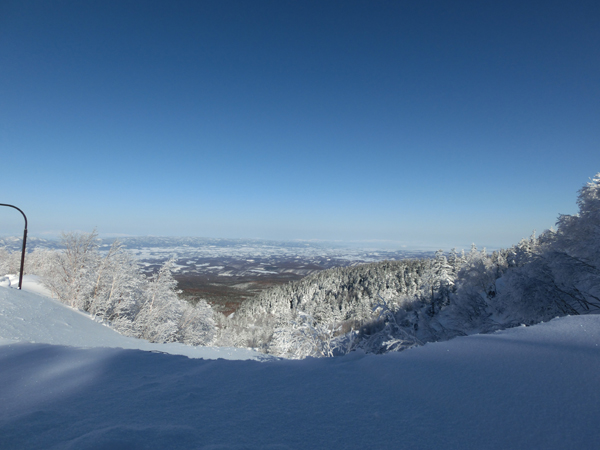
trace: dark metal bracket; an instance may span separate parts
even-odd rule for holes
[[[25,221],[25,225],[23,237],[23,242],[21,259],[21,263],[19,280],[19,284],[18,288],[21,289],[22,287],[22,282],[24,270],[25,253],[26,249],[27,229],[27,218],[24,212],[16,206],[8,204],[0,204],[0,206],[4,206],[13,208],[19,211],[23,216]]]

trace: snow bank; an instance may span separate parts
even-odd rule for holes
[[[565,317],[532,327],[521,327],[489,335],[469,336],[397,353],[378,356],[355,353],[336,359],[279,360],[269,362],[189,359],[181,356],[118,348],[76,348],[71,346],[20,342],[0,346],[0,448],[41,449],[229,449],[368,449],[372,448],[425,449],[595,449],[600,438],[598,423],[600,416],[600,316]],[[109,329],[59,305],[40,301],[35,295],[10,289],[0,289],[1,335],[30,341],[50,333],[56,341],[84,333],[78,324],[84,318],[91,336],[78,342],[89,347],[94,342],[106,343],[98,327]],[[33,320],[38,331],[27,331],[22,322]],[[52,334],[52,329],[61,327],[73,330]]]
[[[42,296],[50,298],[52,297],[50,290],[45,287],[41,282],[39,277],[36,275],[24,275],[22,282],[22,289],[29,292],[35,293]],[[0,277],[0,287],[10,287],[18,289],[19,281],[19,275],[10,274],[5,276]]]
[[[193,347],[177,343],[163,344],[154,344],[144,340],[123,336],[104,324],[96,322],[89,314],[73,309],[53,299],[34,294],[33,292],[50,294],[33,276],[25,276],[22,291],[0,287],[0,340],[84,347],[116,347],[126,349],[136,349],[182,355],[192,358],[217,359],[256,359],[263,360],[269,358],[262,353],[247,349],[224,347]],[[13,287],[18,286],[18,280],[11,283]]]

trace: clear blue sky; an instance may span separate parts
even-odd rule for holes
[[[506,246],[553,225],[559,213],[575,213],[576,192],[600,167],[600,3],[596,1],[132,1],[43,1],[3,0],[0,5],[0,203],[14,203],[28,214],[31,233],[39,235],[96,228],[104,234],[392,241],[392,245],[441,246]],[[0,211],[0,235],[20,233],[20,219],[15,211]]]

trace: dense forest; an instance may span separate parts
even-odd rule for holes
[[[490,253],[473,245],[469,252],[438,251],[432,259],[389,261],[327,270],[286,285],[275,287],[246,302],[233,314],[227,317],[213,311],[205,301],[192,306],[179,298],[168,262],[150,278],[144,276],[134,259],[116,242],[108,252],[100,253],[96,233],[63,235],[63,250],[37,250],[27,255],[26,272],[41,276],[44,283],[60,301],[85,311],[108,323],[121,333],[158,342],[182,342],[186,344],[252,347],[276,355],[292,358],[341,355],[357,349],[372,353],[398,351],[425,343],[473,333],[485,333],[522,324],[529,325],[564,315],[600,312],[600,172],[578,192],[578,215],[559,215],[556,229],[533,235],[510,248]],[[0,248],[0,274],[19,271],[19,253]]]

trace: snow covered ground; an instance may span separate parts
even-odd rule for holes
[[[477,335],[381,356],[354,353],[341,358],[325,359],[255,361],[256,354],[222,350],[227,359],[216,359],[215,349],[197,349],[187,357],[170,345],[151,349],[150,344],[112,335],[112,330],[52,300],[24,291],[0,286],[0,424],[0,449],[363,449],[596,449],[600,438],[600,316],[566,317],[532,327],[520,327],[489,335]]]
[[[194,347],[177,343],[163,344],[153,344],[144,340],[123,336],[105,325],[93,320],[89,314],[68,307],[50,297],[50,293],[38,280],[38,276],[26,275],[23,281],[23,292],[16,289],[1,289],[9,284],[0,277],[0,342],[7,340],[17,342],[25,342],[84,347],[112,347],[159,352],[186,356],[192,358],[215,359],[255,359],[260,360],[273,359],[261,353],[247,349],[223,347]],[[18,276],[8,275],[12,287],[18,287]]]

